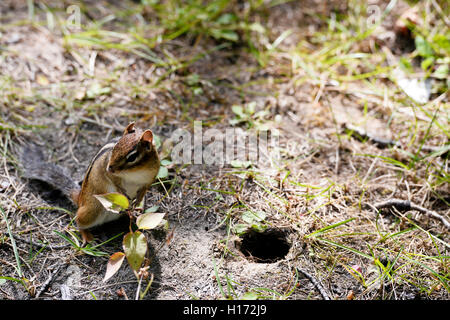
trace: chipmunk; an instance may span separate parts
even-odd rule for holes
[[[114,192],[120,193],[132,200],[134,205],[139,204],[155,179],[160,167],[159,156],[153,144],[153,134],[151,130],[143,131],[135,127],[135,123],[131,122],[125,129],[122,136],[118,139],[103,146],[92,159],[80,187],[69,177],[61,167],[43,161],[43,155],[36,150],[25,149],[22,155],[22,160],[25,178],[41,180],[60,190],[74,202],[78,207],[75,220],[82,236],[84,244],[94,239],[88,229],[119,218],[120,215],[107,211],[103,206],[94,196]]]

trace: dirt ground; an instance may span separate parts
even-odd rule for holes
[[[262,67],[243,45],[238,43],[226,49],[207,51],[221,43],[212,39],[200,39],[187,35],[153,49],[158,56],[185,58],[208,52],[199,59],[161,79],[159,85],[152,85],[152,79],[162,76],[167,70],[133,53],[114,48],[98,49],[69,44],[59,30],[51,31],[45,23],[25,23],[29,13],[26,1],[2,1],[0,49],[7,48],[9,53],[2,56],[0,63],[4,96],[1,101],[2,149],[16,156],[22,142],[32,141],[45,147],[49,160],[66,168],[75,181],[81,180],[91,158],[102,145],[120,133],[129,121],[136,121],[138,126],[150,129],[164,141],[178,128],[192,129],[192,120],[202,120],[208,127],[224,131],[234,116],[230,106],[255,102],[257,110],[265,109],[282,120],[269,116],[267,124],[280,130],[280,145],[290,151],[282,153],[283,172],[271,166],[256,168],[261,179],[253,178],[243,169],[202,165],[172,166],[169,170],[169,182],[153,187],[147,194],[147,207],[159,205],[158,212],[165,212],[170,228],[147,231],[151,256],[150,272],[155,277],[145,299],[211,299],[238,298],[249,292],[257,292],[261,299],[325,299],[324,293],[332,299],[449,299],[448,293],[426,269],[399,268],[398,274],[409,273],[420,279],[423,290],[406,276],[399,282],[386,278],[383,284],[374,280],[379,275],[375,264],[361,255],[306,236],[324,227],[349,219],[348,237],[342,238],[343,246],[370,254],[393,261],[404,250],[439,258],[424,263],[448,280],[448,247],[418,232],[401,242],[387,240],[385,249],[378,249],[377,227],[395,234],[413,226],[392,213],[375,214],[373,209],[360,203],[374,203],[391,198],[408,199],[449,218],[449,190],[446,182],[430,192],[423,187],[426,168],[421,166],[417,172],[400,173],[379,158],[356,156],[363,154],[392,156],[402,160],[402,153],[349,137],[341,142],[335,131],[353,123],[383,139],[395,139],[408,146],[408,114],[400,111],[390,127],[391,115],[383,104],[383,96],[366,95],[362,104],[360,82],[351,82],[345,88],[308,81],[297,83],[289,62],[281,54]],[[92,256],[75,250],[56,233],[75,229],[71,222],[75,208],[61,194],[38,182],[21,179],[18,159],[4,156],[0,170],[0,202],[14,235],[27,288],[15,281],[0,283],[0,299],[134,299],[139,286],[135,276],[126,264],[106,283],[102,282],[109,254],[122,250],[122,238],[118,237],[100,247],[108,256]],[[285,49],[308,39],[325,24],[319,17],[348,9],[344,2],[294,1],[272,7],[260,21],[272,31],[272,41],[288,29],[293,30],[280,46]],[[233,232],[246,208],[266,213],[269,238],[255,240]],[[16,260],[4,217],[0,221],[0,276],[17,278]],[[411,218],[422,228],[448,244],[448,232],[439,221],[416,212]],[[125,218],[95,229],[93,233],[98,244],[129,229]],[[116,1],[85,1],[92,19],[98,20],[124,5]],[[382,26],[388,30],[408,5],[400,0]],[[190,74],[199,74],[202,94],[194,94],[187,79]],[[273,255],[266,261],[247,255],[248,246]],[[96,80],[109,89],[106,94],[88,94]],[[436,147],[449,142],[443,136],[435,135],[425,144]],[[348,266],[359,266],[369,286],[364,285]],[[317,191],[303,185],[318,186],[324,196],[308,198],[301,195]],[[46,21],[42,7],[35,1],[36,21]],[[301,184],[287,185],[281,182],[287,173]],[[90,75],[89,61],[95,51],[95,76]],[[391,50],[394,55],[408,50],[397,43]],[[441,108],[437,116],[448,125],[445,108]],[[112,21],[102,27],[120,30]],[[65,9],[71,1],[62,1],[57,6]],[[279,184],[274,186],[264,183],[270,180]],[[16,130],[4,129],[14,123]],[[41,242],[51,244],[42,249]],[[385,87],[388,79],[380,79]]]

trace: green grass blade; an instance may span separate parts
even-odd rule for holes
[[[355,218],[351,218],[346,220],[324,227],[310,234],[305,236],[305,238],[309,238],[314,236],[320,235],[328,231],[338,227],[347,223],[351,221],[355,220]]]
[[[23,276],[23,272],[22,274],[20,259],[17,248],[10,225],[5,212],[4,211],[2,207],[0,207],[3,217],[7,227],[7,229],[13,250],[16,262],[16,270],[20,278],[24,277]]]
[[[358,250],[348,247],[332,241],[322,238],[314,238],[317,240],[331,245],[351,252],[361,256],[368,259],[373,260],[373,257],[362,252]]]

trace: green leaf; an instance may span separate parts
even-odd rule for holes
[[[263,110],[256,112],[253,117],[257,119],[261,119],[262,120],[265,116],[270,115],[270,112],[267,110]]]
[[[149,213],[156,212],[158,210],[159,206],[157,205],[151,207],[147,209],[146,209],[144,213]]]
[[[216,38],[217,39],[223,39],[235,42],[239,40],[239,37],[237,33],[231,30],[215,29],[211,29],[213,30],[210,30],[212,36]]]
[[[145,213],[137,217],[136,223],[139,229],[144,230],[153,229],[157,227],[162,221],[165,214],[166,213],[149,212],[151,213]]]
[[[261,222],[266,218],[266,213],[262,211],[255,212],[249,211],[245,211],[242,215],[242,220],[247,223],[246,228],[245,230],[238,230],[242,232],[239,233],[244,233],[249,226],[254,230],[258,232],[262,232],[266,230],[267,226]]]
[[[262,211],[255,212],[249,211],[245,211],[242,215],[242,219],[246,222],[250,224],[254,223],[255,222],[259,222],[263,221],[266,217],[266,213]]]
[[[94,195],[95,198],[103,205],[106,210],[113,212],[118,213],[129,208],[129,202],[127,198],[123,195],[119,193],[107,193],[109,194],[98,195]]]
[[[249,102],[246,107],[246,113],[251,115],[255,113],[256,109],[256,102],[254,101],[250,102]]]
[[[241,118],[247,117],[246,116],[243,111],[243,107],[239,105],[233,105],[231,108],[234,113]]]
[[[251,227],[254,231],[259,232],[263,232],[267,229],[267,225],[260,223],[253,223]]]
[[[236,21],[237,18],[236,15],[229,13],[224,13],[226,14],[222,14],[217,20],[217,23],[222,24],[231,24],[231,23]]]
[[[235,126],[242,122],[240,119],[236,118],[232,119],[230,119],[229,122],[230,125]]]
[[[232,160],[231,162],[230,160],[230,165],[234,168],[247,168],[251,166],[252,162],[250,161],[244,161],[236,160]]]
[[[450,39],[448,38],[448,34],[447,36],[443,34],[436,34],[433,38],[433,43],[434,43],[439,47],[445,51],[446,51],[446,53],[450,54]]]
[[[238,235],[242,235],[243,234],[247,231],[248,227],[248,225],[244,224],[237,224],[233,226],[233,232]]]
[[[92,99],[96,98],[98,96],[110,93],[111,89],[108,87],[104,87],[102,88],[99,83],[96,82],[91,85],[91,87],[87,90],[86,94],[87,98]]]
[[[163,166],[167,166],[173,163],[172,162],[172,161],[166,159],[162,159],[164,160],[161,160],[161,165]]]
[[[194,86],[200,83],[200,78],[198,74],[194,73],[193,73],[186,77],[187,84],[190,86]]]
[[[105,282],[113,276],[120,268],[125,258],[125,254],[122,252],[117,252],[112,255],[111,256],[107,264],[107,267],[103,282]]]
[[[445,64],[444,65],[440,65],[434,72],[432,75],[436,78],[441,79],[445,79],[448,77],[449,71],[449,65]]]
[[[160,166],[158,173],[156,177],[156,178],[163,179],[167,178],[169,174],[168,169],[166,167],[162,166]]]
[[[412,72],[413,70],[413,68],[409,60],[403,57],[401,57],[399,61],[399,64],[402,69],[403,70],[408,72]]]
[[[418,52],[420,56],[425,57],[425,58],[433,56],[434,53],[433,50],[429,44],[422,36],[418,35],[415,39],[415,44],[417,51]]]
[[[248,28],[249,30],[254,31],[260,33],[265,33],[266,30],[265,29],[260,23],[253,23],[248,26]]]
[[[426,71],[427,70],[433,65],[435,59],[433,58],[435,57],[429,57],[425,59],[421,62],[421,66],[422,70]]]
[[[123,248],[129,264],[133,270],[138,271],[142,264],[144,260],[147,249],[147,241],[145,235],[138,231],[134,231],[136,232],[131,232],[125,235],[123,241]]]
[[[195,95],[199,95],[203,94],[203,89],[200,87],[195,87],[194,89],[193,87],[193,92]]]
[[[161,138],[157,135],[153,133],[153,139],[156,150],[158,150],[161,145]]]
[[[252,291],[244,293],[241,297],[241,300],[257,300],[258,298],[258,294],[254,292],[250,292]]]

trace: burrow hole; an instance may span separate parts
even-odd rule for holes
[[[244,234],[241,239],[239,247],[240,250],[249,260],[260,263],[272,263],[283,259],[287,254],[290,248],[290,244],[287,240],[287,231],[276,229],[268,229],[263,232],[259,232],[252,230]]]

